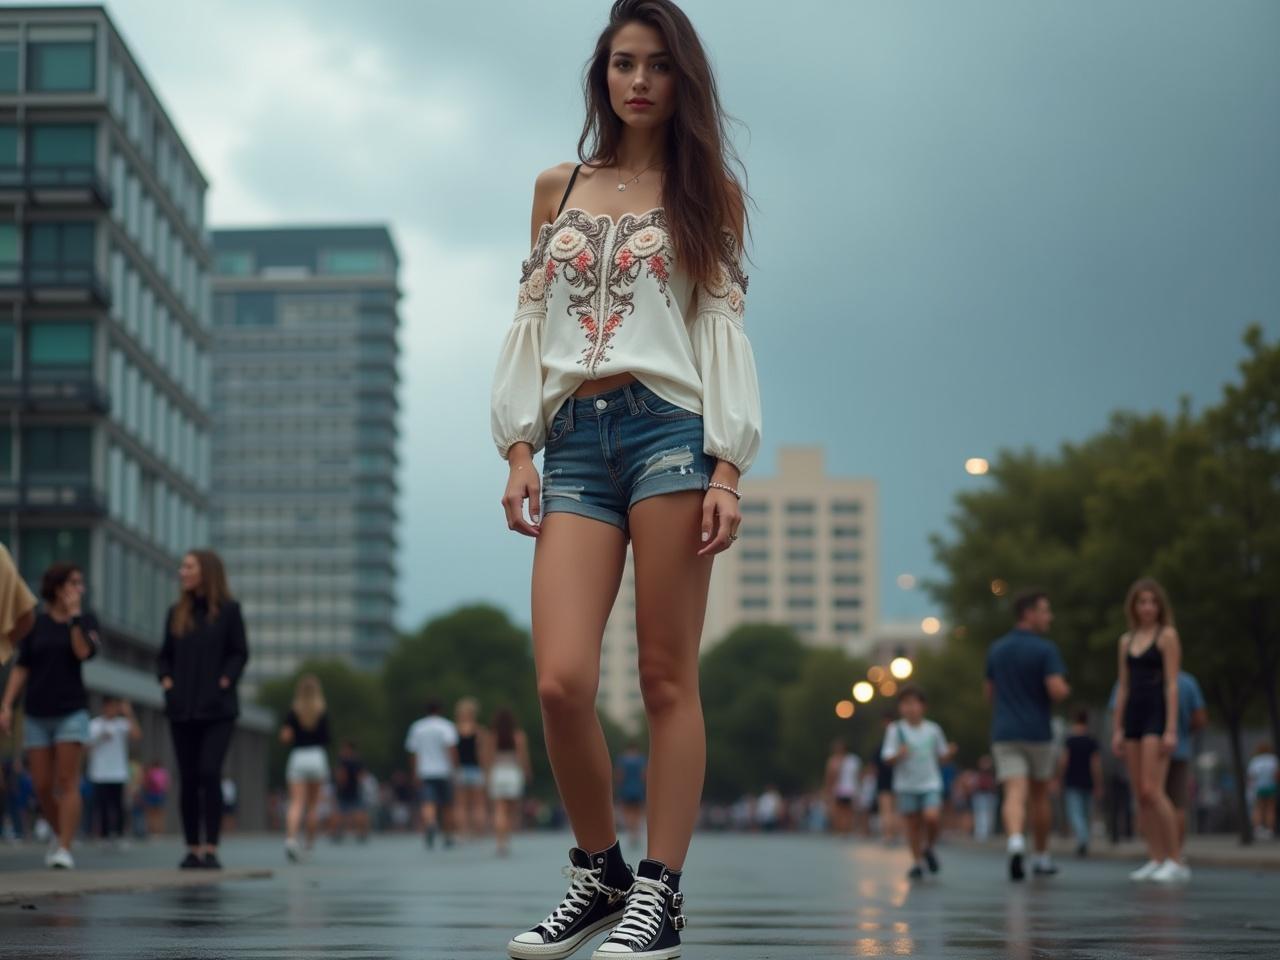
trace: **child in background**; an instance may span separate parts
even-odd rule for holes
[[[940,727],[925,718],[926,701],[922,690],[914,685],[906,685],[898,695],[899,719],[887,726],[881,753],[882,760],[893,765],[893,788],[897,812],[904,818],[913,861],[908,877],[913,880],[922,879],[926,866],[930,873],[938,873],[939,863],[934,849],[939,831],[943,783],[939,762],[953,757],[957,747],[947,741]]]

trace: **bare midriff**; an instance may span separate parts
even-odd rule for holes
[[[629,383],[635,382],[637,378],[629,373],[622,373],[607,377],[584,382],[574,393],[574,397],[588,397],[607,392],[617,389]]]

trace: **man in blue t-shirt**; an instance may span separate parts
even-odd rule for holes
[[[1003,818],[1008,840],[1009,870],[1012,880],[1024,879],[1025,829],[1029,796],[1036,857],[1033,868],[1036,875],[1049,875],[1058,872],[1047,850],[1052,817],[1048,787],[1056,769],[1051,721],[1052,705],[1070,696],[1064,664],[1056,645],[1046,638],[1053,616],[1049,600],[1044,591],[1029,591],[1014,599],[1015,628],[990,647],[986,663],[985,695],[994,708],[992,731],[993,753],[998,778],[1004,789]]]

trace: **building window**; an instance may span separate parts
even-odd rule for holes
[[[769,582],[769,576],[764,573],[742,573],[739,579],[740,584],[748,586],[755,585],[767,586]]]
[[[768,562],[768,552],[763,550],[743,550],[741,554],[742,560],[748,562]]]
[[[815,529],[810,526],[792,526],[787,528],[787,536],[795,538],[811,538],[815,536]]]
[[[856,562],[861,560],[862,556],[860,551],[835,550],[832,555],[832,559],[837,562]]]
[[[329,250],[320,252],[319,272],[323,274],[346,275],[381,275],[390,272],[387,254],[382,250],[360,250]]]
[[[40,581],[44,571],[57,562],[71,562],[81,567],[89,587],[89,529],[24,529],[19,533],[20,571],[24,580],[38,590]]]
[[[813,515],[816,511],[816,504],[808,501],[788,501],[786,504],[786,513],[789,515]]]
[[[791,550],[787,552],[787,560],[793,562],[811,562],[816,558],[813,550],[801,549],[799,550]]]
[[[740,601],[740,608],[746,610],[753,610],[764,609],[768,607],[768,600],[766,597],[752,596],[743,596]]]
[[[859,585],[863,582],[861,575],[855,574],[835,574],[832,579],[834,584],[839,585]]]
[[[811,621],[792,621],[787,625],[794,631],[804,634],[813,634],[816,630],[816,624]]]
[[[14,377],[15,329],[14,324],[4,321],[0,326],[0,380],[9,380]]]
[[[16,126],[11,124],[2,124],[0,128],[0,176],[4,185],[11,185],[16,182],[16,165],[18,161],[18,131]]]
[[[763,527],[751,525],[744,525],[740,531],[742,536],[746,538],[762,538],[767,536],[767,529]]]
[[[93,325],[88,322],[72,323],[44,323],[34,324],[28,328],[27,357],[29,372],[34,376],[50,376],[66,372],[85,373],[91,371],[93,358]]]
[[[815,576],[810,573],[793,573],[788,575],[787,582],[792,585],[811,585],[815,583]]]
[[[48,92],[86,92],[95,89],[94,50],[94,32],[92,27],[70,28],[32,28],[29,34],[28,55],[28,88],[33,91]]]
[[[788,598],[787,605],[789,609],[814,609],[816,602],[814,597],[797,597],[793,596]]]
[[[12,452],[13,431],[7,427],[0,427],[0,480],[8,481],[12,479],[12,468],[13,462]]]
[[[860,621],[836,621],[834,630],[838,633],[858,633],[862,632],[862,625]]]
[[[18,44],[10,38],[14,35],[7,31],[4,40],[0,42],[0,93],[16,93],[18,89],[18,77],[19,67]]]
[[[61,167],[93,167],[96,161],[95,138],[95,126],[88,124],[59,124],[55,125],[33,125],[29,128],[28,149],[28,161],[32,167],[56,168]]]
[[[51,222],[30,224],[28,231],[28,259],[29,277],[33,283],[55,283],[82,282],[91,276],[94,260],[94,224],[82,222]]]
[[[0,284],[16,284],[20,276],[20,263],[18,249],[18,233],[17,226],[12,223],[0,223]]]
[[[831,506],[832,513],[836,515],[854,515],[862,513],[862,502],[856,501],[834,501]]]
[[[86,427],[29,427],[24,430],[24,453],[23,458],[24,472],[29,479],[39,482],[60,482],[70,480],[87,482],[90,475],[91,447],[91,430]]]
[[[855,539],[861,536],[861,528],[857,526],[836,526],[833,530],[833,534],[836,539]]]
[[[741,512],[745,515],[749,514],[756,515],[766,515],[769,511],[769,503],[766,501],[752,501],[748,500],[741,503]]]
[[[854,597],[846,597],[842,598],[836,598],[833,605],[838,609],[857,609],[862,607],[862,599]]]
[[[217,254],[215,271],[220,275],[239,276],[249,276],[253,274],[253,254],[247,251],[226,251]]]

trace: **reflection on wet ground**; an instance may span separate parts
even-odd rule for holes
[[[1039,960],[1251,958],[1280,958],[1280,874],[1200,868],[1190,888],[1135,887],[1127,880],[1127,864],[1068,861],[1059,877],[1015,887],[1005,880],[1001,858],[975,850],[945,850],[941,876],[912,888],[903,878],[906,856],[899,851],[810,837],[699,836],[686,871],[686,958],[765,960],[870,957]],[[498,860],[487,843],[429,852],[412,838],[381,839],[365,847],[321,845],[313,862],[289,868],[275,841],[232,841],[223,859],[239,866],[274,866],[275,878],[205,887],[43,900],[32,910],[0,906],[0,957],[69,960],[149,960],[153,958],[266,958],[274,960],[503,957],[510,934],[542,918],[563,891],[559,868],[569,839],[543,835],[521,838],[511,859]],[[170,848],[112,855],[110,866],[167,864]],[[79,858],[89,868],[107,866],[106,855],[89,852]]]

